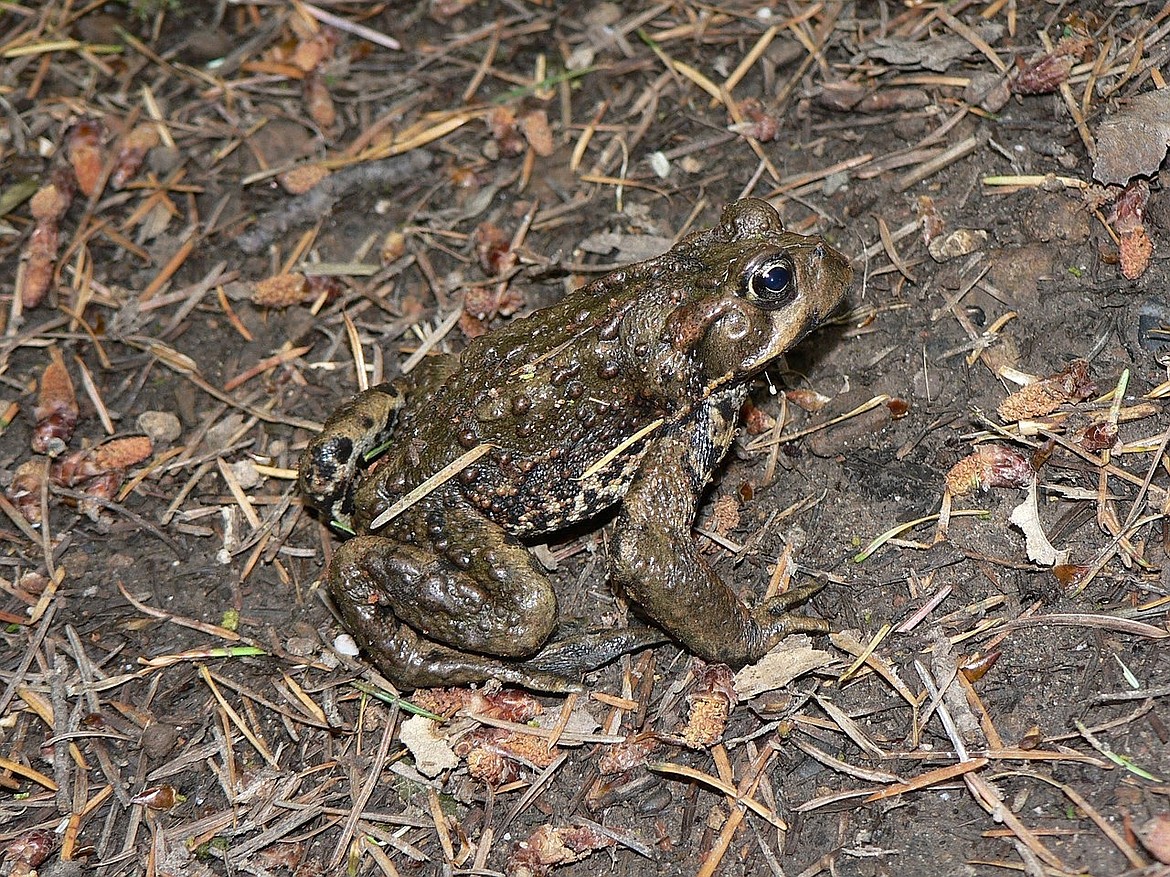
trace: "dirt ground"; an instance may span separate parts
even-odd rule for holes
[[[528,2],[308,3],[54,0],[0,7],[0,319],[3,641],[0,651],[0,837],[4,874],[763,875],[1166,874],[1170,860],[1168,583],[1170,210],[1157,176],[1170,136],[1163,98],[1170,11],[1157,2],[558,4]],[[711,564],[750,601],[772,588],[825,583],[807,610],[830,621],[833,635],[785,643],[767,669],[734,682],[671,645],[626,657],[585,679],[585,693],[564,698],[430,691],[403,702],[367,664],[347,653],[315,582],[338,540],[295,494],[298,452],[364,372],[370,385],[542,306],[608,269],[664,251],[680,233],[714,224],[723,205],[747,194],[772,200],[790,230],[819,235],[852,259],[856,276],[846,307],[755,384],[739,437],[704,502],[694,532]],[[563,616],[590,624],[642,623],[606,581],[607,518],[536,549],[556,580]],[[443,723],[411,717],[418,704],[445,715]]]

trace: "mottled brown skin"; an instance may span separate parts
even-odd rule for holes
[[[301,458],[300,485],[310,502],[359,535],[340,546],[325,580],[346,624],[378,667],[402,688],[475,682],[492,678],[547,691],[571,687],[568,676],[658,637],[615,630],[546,646],[557,623],[556,601],[548,579],[518,539],[547,533],[590,518],[621,501],[614,537],[613,578],[651,619],[694,654],[738,666],[757,659],[792,631],[824,631],[824,621],[788,613],[812,588],[747,607],[701,558],[689,536],[697,501],[732,440],[748,380],[822,321],[844,298],[853,273],[846,259],[819,239],[784,232],[772,206],[748,198],[727,206],[717,227],[688,236],[663,256],[615,271],[549,307],[473,341],[460,355],[430,357],[410,375],[357,395],[332,415]],[[384,525],[378,518],[406,493],[465,453],[485,443],[492,450]],[[363,460],[371,450],[389,442],[389,450],[363,475]]]

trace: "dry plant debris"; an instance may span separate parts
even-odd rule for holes
[[[1154,874],[1168,862],[1170,611],[1170,261],[1170,208],[1160,178],[1170,136],[1170,9],[1160,2],[744,3],[323,3],[47,2],[0,5],[0,292],[0,622],[0,851],[3,874],[374,874],[817,873]],[[853,257],[859,280],[847,310],[763,382],[744,417],[746,433],[701,512],[695,535],[724,577],[758,598],[820,581],[815,606],[835,627],[831,638],[794,641],[734,676],[665,647],[621,660],[563,701],[509,690],[393,692],[364,664],[330,645],[338,631],[312,586],[333,543],[293,493],[297,453],[340,399],[517,318],[599,273],[655,253],[745,194],[772,199],[793,231],[819,233]],[[563,613],[603,626],[625,624],[627,609],[604,585],[604,535],[570,533],[537,551],[558,582]]]

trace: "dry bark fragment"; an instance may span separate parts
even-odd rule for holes
[[[420,149],[416,149],[404,154],[381,160],[365,162],[347,167],[331,174],[305,194],[292,198],[260,217],[253,228],[235,237],[236,244],[245,252],[251,254],[258,253],[294,224],[316,220],[330,211],[339,200],[356,191],[388,188],[410,181],[433,162],[431,154]]]
[[[1150,854],[1160,862],[1164,864],[1170,864],[1170,813],[1161,813],[1144,823],[1136,829],[1137,836]]]
[[[1170,140],[1170,89],[1156,89],[1135,96],[1124,102],[1116,112],[1108,113],[1097,128],[1097,154],[1094,161],[1093,177],[1101,183],[1127,185],[1135,176],[1154,176],[1165,158]]]

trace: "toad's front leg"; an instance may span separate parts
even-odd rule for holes
[[[788,612],[792,606],[808,598],[819,586],[804,588],[768,600],[750,610],[699,555],[690,533],[697,502],[711,472],[730,444],[741,394],[731,392],[698,411],[692,421],[661,439],[647,454],[625,500],[617,522],[613,555],[614,577],[628,596],[644,608],[648,615],[690,651],[707,660],[739,665],[756,661],[788,635],[795,632],[824,633],[829,629],[826,621]]]

